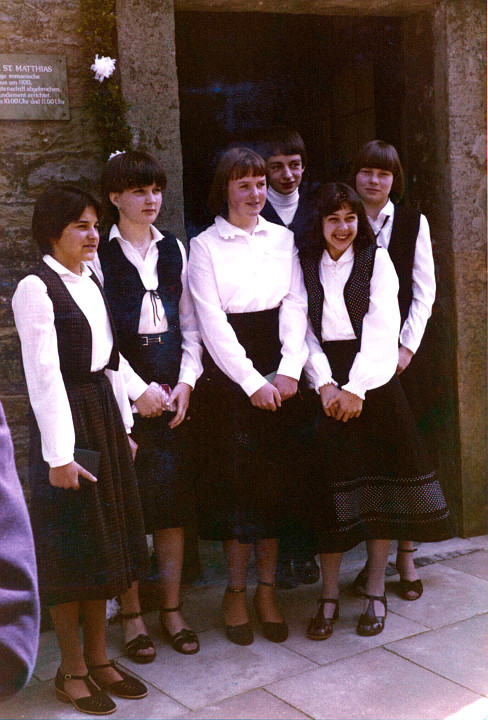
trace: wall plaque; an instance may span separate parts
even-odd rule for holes
[[[53,55],[21,54],[0,54],[0,119],[17,120],[69,120],[69,104],[65,56]]]

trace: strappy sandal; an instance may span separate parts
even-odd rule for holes
[[[248,622],[234,626],[225,624],[226,637],[235,644],[243,646],[252,644],[254,640],[253,630],[249,622]],[[228,586],[225,590],[225,594],[238,594],[246,592],[246,587],[239,589],[232,588]]]
[[[107,715],[115,712],[116,706],[112,699],[104,692],[98,688],[90,677],[89,672],[85,675],[62,674],[59,668],[55,678],[55,684],[56,696],[61,702],[70,703],[78,710],[83,713],[97,715]],[[77,698],[72,697],[65,689],[64,684],[66,680],[83,680],[90,694],[88,696]]]
[[[113,660],[107,663],[98,665],[87,665],[90,674],[100,688],[118,697],[128,699],[141,699],[147,696],[148,692],[147,687],[140,681],[134,677],[124,672],[116,666]],[[114,668],[122,678],[121,680],[109,682],[101,679],[96,671],[110,667]]]
[[[357,627],[357,633],[362,636],[374,636],[380,634],[384,629],[387,610],[387,602],[385,594],[382,596],[375,596],[365,593],[365,598],[369,600],[365,613],[360,616]],[[374,613],[374,600],[380,601],[383,603],[385,610],[385,616],[376,616]]]
[[[307,637],[312,640],[320,641],[329,638],[333,632],[333,625],[339,618],[339,599],[321,598],[317,600],[319,607],[315,616],[310,619],[307,630]],[[336,605],[335,606],[333,614],[331,618],[325,618],[323,613],[325,604],[328,603]]]
[[[361,570],[354,580],[352,586],[355,593],[357,595],[360,597],[364,597],[366,592],[366,585],[368,577],[368,568],[366,564]]]
[[[182,606],[181,602],[177,607],[171,608],[161,608],[160,613],[160,623],[163,634],[171,643],[174,650],[182,654],[187,655],[195,654],[199,651],[200,647],[198,636],[194,630],[186,628],[184,628],[172,635],[164,624],[162,617],[162,613],[167,613],[176,612],[180,610]],[[185,650],[183,645],[190,644],[195,644],[196,643],[197,647],[190,650]]]
[[[156,652],[154,647],[154,643],[148,635],[144,633],[140,633],[139,635],[129,641],[125,645],[125,655],[138,664],[147,664],[153,662],[156,656]],[[132,613],[121,613],[120,617],[123,620],[133,619],[141,616],[142,612],[134,612]],[[153,650],[153,654],[139,654],[141,651],[149,648]]]
[[[419,599],[423,593],[423,585],[420,577],[415,580],[409,580],[402,578],[397,565],[395,565],[400,575],[398,590],[398,593],[401,598],[408,601],[414,601]],[[411,549],[407,549],[397,548],[397,553],[413,553],[417,551],[417,548]],[[407,593],[415,593],[416,597],[409,597]]]
[[[262,616],[257,606],[257,597],[255,594],[253,602],[257,616],[262,625],[264,637],[273,643],[280,643],[285,641],[288,637],[289,632],[287,624],[285,621],[279,622],[265,621]],[[269,583],[264,581],[258,580],[258,585],[274,588],[275,584],[273,583]]]

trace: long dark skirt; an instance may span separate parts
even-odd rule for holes
[[[78,600],[111,598],[128,588],[133,581],[147,575],[149,564],[143,520],[131,454],[124,425],[109,382],[104,374],[87,382],[66,385],[75,429],[75,447],[101,452],[97,484],[80,477],[80,487],[78,491],[53,487],[49,482],[49,467],[42,459],[40,435],[34,416],[30,415],[31,443],[29,476],[31,492],[31,516],[36,548],[41,602],[52,605]]]
[[[317,395],[317,411],[320,415],[318,442],[323,451],[321,462],[311,481],[311,521],[316,537],[318,552],[343,552],[368,539],[405,539],[419,541],[439,541],[453,536],[447,506],[435,472],[416,431],[416,423],[396,375],[388,383],[379,388],[367,392],[361,415],[345,423],[326,417]],[[347,383],[349,371],[359,346],[357,341],[324,343],[324,348],[332,368],[333,376],[341,386]]]
[[[255,408],[241,388],[217,368],[208,355],[205,363],[206,369],[199,385],[194,413],[198,419],[199,523],[201,536],[208,539],[237,539],[244,543],[266,538],[278,537],[281,526],[300,510],[303,500],[302,496],[303,454],[312,446],[313,430],[310,426],[311,415],[305,412],[304,401],[299,394],[283,403],[282,407],[275,412]],[[240,342],[244,346],[256,369],[264,375],[277,370],[281,356],[281,345],[279,340],[278,309],[271,311],[248,313],[228,316]]]

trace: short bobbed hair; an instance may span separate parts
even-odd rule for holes
[[[272,156],[279,155],[291,156],[289,155],[300,155],[303,167],[307,165],[307,156],[304,142],[298,131],[283,125],[276,125],[268,128],[264,131],[258,150],[265,160]]]
[[[396,200],[400,200],[403,196],[405,191],[405,183],[403,170],[398,153],[394,146],[382,140],[373,140],[363,145],[360,149],[352,165],[351,172],[350,183],[354,188],[357,173],[363,168],[369,167],[390,171],[393,175],[393,181],[391,191]]]
[[[326,250],[326,241],[324,237],[322,223],[323,219],[348,205],[358,218],[358,231],[353,243],[354,249],[361,249],[375,243],[374,234],[369,223],[364,206],[358,194],[348,184],[338,182],[336,183],[326,183],[320,190],[317,196],[312,227],[309,242],[304,250]]]
[[[102,197],[104,209],[112,221],[117,223],[120,217],[118,209],[110,200],[110,193],[121,193],[128,189],[147,186],[155,184],[160,186],[163,191],[166,187],[167,181],[164,170],[160,163],[149,154],[138,150],[133,150],[117,154],[107,161],[102,171],[101,181]]]
[[[214,216],[220,215],[224,217],[228,217],[228,181],[240,179],[249,175],[255,177],[266,176],[266,164],[262,157],[250,149],[239,147],[226,150],[220,157],[211,186],[207,205]]]
[[[45,190],[35,204],[32,222],[32,236],[43,254],[53,254],[53,245],[60,238],[63,231],[69,224],[78,220],[87,207],[93,207],[98,218],[100,218],[100,205],[97,199],[89,193],[74,186],[68,185],[52,185]]]

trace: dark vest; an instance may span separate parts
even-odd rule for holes
[[[120,350],[136,371],[144,377],[149,370],[141,371],[138,338],[138,330],[142,303],[146,290],[135,267],[125,256],[117,240],[109,241],[106,236],[100,243],[98,252],[104,276],[104,290],[114,318],[119,340]],[[181,276],[183,263],[180,250],[175,236],[164,230],[164,239],[157,243],[159,255],[157,266],[158,278],[157,292],[162,302],[168,325],[168,330],[164,335],[164,360],[161,356],[161,363],[171,362],[172,368],[179,368],[181,357],[181,333],[179,319],[179,304],[182,292]],[[175,373],[172,369],[171,374],[173,378]]]
[[[316,185],[306,185],[303,182],[299,189],[299,202],[293,219],[291,223],[288,227],[294,234],[295,245],[300,250],[305,246],[314,214],[314,209],[313,196],[318,186]],[[284,226],[284,223],[270,202],[267,200],[260,214],[264,218],[270,222]]]
[[[363,319],[369,308],[370,284],[377,247],[374,245],[370,245],[365,248],[355,252],[352,271],[344,287],[344,299],[354,332],[358,340],[361,341]],[[300,258],[302,266],[305,284],[308,296],[308,312],[312,327],[320,343],[322,344],[322,320],[324,297],[324,290],[320,280],[319,269],[323,251],[314,249],[303,253]]]
[[[54,312],[54,320],[57,338],[61,372],[65,381],[81,381],[88,378],[91,373],[92,343],[92,332],[88,321],[82,311],[73,299],[59,275],[45,263],[41,263],[32,273],[40,278],[46,285],[48,295],[53,304]],[[103,291],[96,277],[92,273],[91,278],[98,287],[103,298],[109,319],[113,337],[113,346],[107,369],[118,370],[119,356],[116,329]]]
[[[401,325],[402,327],[408,315],[413,296],[412,287],[412,275],[416,243],[420,225],[420,211],[396,205],[395,209],[391,236],[388,251],[399,279],[399,293],[398,297],[401,316]]]

